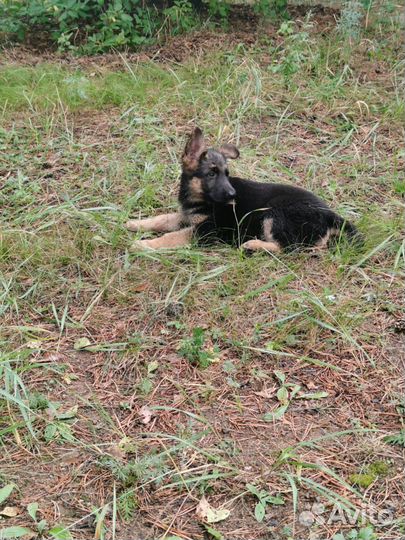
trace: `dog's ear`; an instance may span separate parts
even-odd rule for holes
[[[225,144],[220,147],[219,152],[223,154],[227,159],[237,159],[240,155],[240,153],[236,146],[235,146],[231,144]]]
[[[200,128],[196,127],[190,137],[186,145],[182,158],[183,168],[188,171],[193,171],[197,169],[199,160],[202,154],[206,149],[203,133]]]

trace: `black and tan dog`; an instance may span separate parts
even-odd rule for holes
[[[167,233],[157,238],[141,240],[134,243],[133,249],[149,249],[172,248],[187,245],[194,238],[200,243],[207,244],[217,240],[236,245],[248,251],[264,250],[274,252],[302,247],[326,247],[330,239],[345,232],[351,240],[358,236],[355,227],[331,210],[325,202],[306,190],[293,186],[281,184],[261,183],[230,176],[227,164],[227,159],[236,159],[240,154],[235,146],[227,144],[218,149],[206,148],[202,131],[196,127],[187,144],[182,159],[182,171],[179,195],[180,211],[145,219],[128,221],[126,225],[130,231],[150,231]]]

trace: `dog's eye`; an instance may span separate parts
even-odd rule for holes
[[[210,172],[209,170],[208,176],[213,177],[216,175],[215,171],[211,170]]]

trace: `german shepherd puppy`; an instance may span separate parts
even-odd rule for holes
[[[202,131],[197,127],[187,142],[182,158],[182,171],[179,194],[180,211],[145,219],[128,221],[126,227],[132,231],[150,231],[167,233],[160,237],[138,241],[133,244],[133,249],[149,249],[172,248],[187,245],[194,237],[199,243],[206,244],[218,241],[236,245],[249,252],[260,250],[274,252],[305,247],[326,247],[330,239],[345,233],[352,239],[358,236],[356,228],[329,208],[326,203],[313,194],[301,188],[283,184],[261,183],[230,176],[226,160],[239,158],[239,149],[228,143],[216,149],[206,147]]]

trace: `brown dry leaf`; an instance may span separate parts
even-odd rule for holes
[[[200,501],[196,508],[196,514],[199,520],[208,523],[216,523],[224,520],[228,518],[230,514],[230,511],[226,509],[214,509],[208,502],[204,495]]]
[[[136,285],[133,289],[132,288],[133,292],[142,292],[147,289],[148,285],[147,283],[143,283]]]
[[[42,350],[42,342],[39,340],[32,340],[25,343],[25,347],[30,349],[37,350]]]
[[[145,405],[141,407],[139,411],[139,415],[142,423],[146,425],[147,424],[149,423],[154,415],[154,414],[148,406]]]
[[[18,507],[11,506],[7,506],[2,510],[0,510],[0,515],[6,517],[14,517],[18,515],[19,514],[19,510]]]
[[[55,352],[53,353],[48,353],[43,355],[41,359],[37,360],[37,361],[49,363],[63,363],[66,361],[66,357],[64,354]]]

